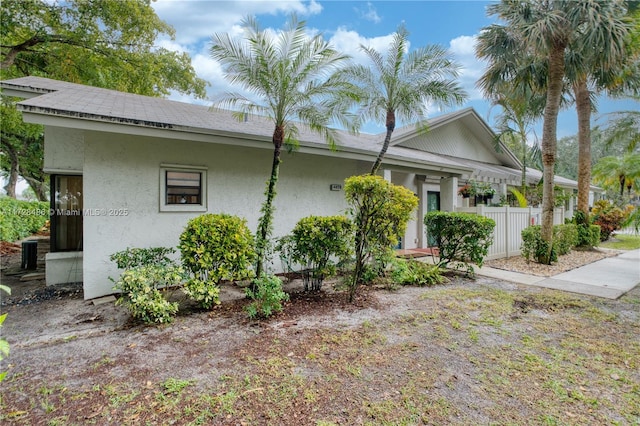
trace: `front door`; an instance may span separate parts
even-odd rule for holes
[[[435,192],[427,191],[427,212],[440,210],[440,192]],[[427,235],[427,239],[428,247],[433,247],[437,246],[437,242],[435,240],[431,235]]]

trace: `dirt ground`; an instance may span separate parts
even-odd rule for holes
[[[430,288],[406,287],[392,291],[382,288],[362,288],[354,305],[346,302],[345,294],[326,284],[319,294],[302,294],[298,280],[286,285],[292,296],[282,313],[265,322],[250,321],[242,307],[247,303],[238,287],[224,287],[222,305],[210,312],[186,310],[169,326],[147,326],[133,322],[124,308],[107,303],[97,305],[84,300],[79,286],[22,289],[3,300],[2,313],[9,314],[1,332],[11,345],[11,353],[0,369],[9,373],[0,387],[0,423],[34,425],[207,424],[242,425],[479,424],[640,424],[640,287],[614,301],[521,286],[483,278],[472,280],[451,274],[448,284]]]

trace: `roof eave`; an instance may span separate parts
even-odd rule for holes
[[[213,130],[168,124],[129,119],[117,119],[89,114],[83,114],[46,108],[27,106],[18,104],[19,110],[23,112],[24,121],[40,124],[94,131],[105,131],[115,133],[167,138],[176,139],[178,133],[186,140],[211,143],[211,137],[222,137],[232,139],[236,145],[267,149],[271,148],[271,138],[265,135],[259,135],[218,130]],[[326,156],[343,156],[347,152],[347,158],[365,161],[374,161],[378,153],[369,150],[339,145],[337,151],[332,151],[327,145],[301,140],[300,145],[300,152]],[[384,164],[389,165],[422,170],[426,168],[447,175],[456,175],[466,173],[471,169],[463,167],[458,167],[425,161],[410,161],[403,157],[390,154],[385,157]]]

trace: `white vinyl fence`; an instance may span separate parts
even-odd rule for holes
[[[487,260],[495,259],[520,255],[521,251],[520,249],[522,241],[521,236],[521,231],[531,225],[540,225],[542,216],[542,209],[529,207],[528,208],[502,207],[487,207],[482,204],[477,207],[463,208],[457,208],[456,211],[476,214],[490,218],[494,220],[496,224],[493,235],[493,243],[488,250]],[[554,211],[554,225],[559,224],[563,224],[565,215],[564,208],[556,208]]]

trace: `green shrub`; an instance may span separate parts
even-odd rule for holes
[[[174,248],[160,247],[153,247],[151,248],[128,248],[125,250],[115,253],[110,256],[110,260],[116,263],[117,267],[120,269],[130,269],[135,267],[156,265],[157,266],[175,266],[174,261],[167,256],[176,252]]]
[[[577,245],[578,241],[578,234],[577,225],[573,224],[565,224],[561,225],[554,225],[554,238],[553,242],[557,255],[559,256],[567,254]]]
[[[445,282],[446,278],[442,274],[442,270],[436,265],[432,265],[415,260],[395,259],[391,265],[390,278],[394,284],[403,285],[431,286]]]
[[[182,264],[191,276],[186,282],[184,290],[186,294],[205,308],[210,308],[218,303],[219,285],[222,280],[228,280],[232,281],[245,279],[253,276],[252,265],[256,257],[253,237],[244,220],[228,214],[205,214],[190,220],[180,238],[179,248],[181,252]]]
[[[355,225],[355,263],[353,277],[348,283],[349,295],[349,300],[353,300],[357,287],[362,283],[364,270],[366,264],[377,259],[387,259],[387,254],[398,242],[398,237],[404,234],[407,223],[418,204],[418,198],[409,190],[401,186],[391,184],[379,176],[365,175],[361,176],[353,176],[345,180],[345,194]]]
[[[552,247],[549,262],[546,262],[549,251],[549,243],[542,238],[540,225],[536,225],[525,228],[521,233],[522,241],[521,250],[521,254],[528,262],[532,259],[539,263],[548,263],[557,261],[557,257],[558,255],[555,247]]]
[[[578,238],[577,247],[586,248],[596,247],[600,242],[600,234],[601,230],[600,226],[591,224],[589,217],[579,210],[575,212],[572,222],[577,225]]]
[[[310,216],[301,219],[293,229],[291,239],[292,243],[290,255],[292,260],[303,267],[303,279],[305,291],[319,291],[325,278],[334,274],[336,270],[336,264],[332,261],[331,256],[341,260],[349,256],[351,252],[351,246],[353,225],[346,216],[332,216],[326,217]]]
[[[439,266],[444,267],[452,265],[457,269],[465,269],[468,275],[474,276],[473,263],[481,267],[491,245],[493,241],[492,233],[495,226],[495,221],[485,217],[467,213],[454,213],[438,211],[433,211],[426,214],[424,220],[429,235],[435,238],[440,254]]]
[[[50,207],[48,202],[28,201],[17,200],[9,197],[0,197],[0,241],[13,242],[27,237],[35,233],[43,227],[49,218],[49,211]]]
[[[133,317],[148,323],[170,323],[178,310],[178,303],[168,301],[163,294],[168,288],[181,285],[184,279],[184,271],[181,267],[157,265],[150,265],[146,266],[137,266],[124,271],[115,285],[114,289],[122,292],[122,296],[117,300],[117,304],[126,306],[131,313]]]
[[[282,282],[277,276],[262,274],[260,278],[254,278],[252,286],[245,289],[246,294],[252,301],[245,309],[251,319],[259,318],[266,318],[274,314],[283,310],[282,302],[289,300],[289,295],[282,290]]]

